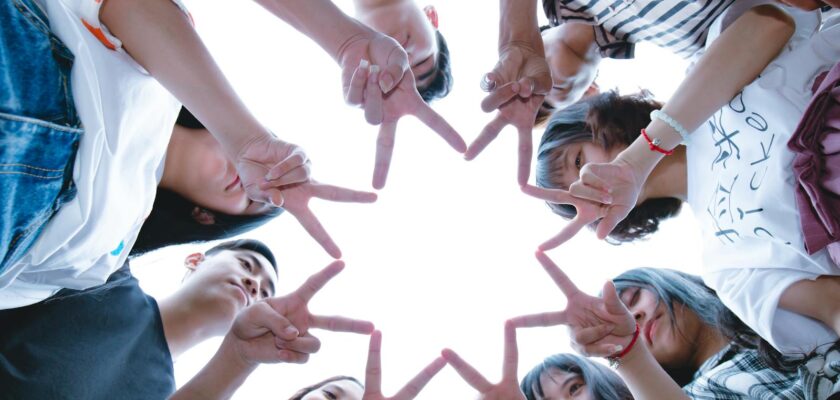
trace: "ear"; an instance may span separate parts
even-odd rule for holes
[[[583,95],[583,98],[586,98],[600,94],[600,88],[597,83],[593,81],[591,85],[587,88]]]
[[[200,253],[195,253],[188,255],[185,259],[184,264],[186,268],[194,272],[198,265],[205,260],[204,254]]]
[[[211,225],[215,224],[215,218],[214,213],[201,207],[195,206],[191,213],[192,218],[198,223],[202,225]]]
[[[423,10],[433,27],[437,30],[439,25],[438,14],[434,6],[432,5],[426,5]]]

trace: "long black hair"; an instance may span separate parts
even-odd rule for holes
[[[803,358],[785,357],[751,329],[724,305],[714,290],[705,285],[700,277],[675,270],[660,268],[637,268],[626,271],[612,280],[619,294],[630,288],[644,288],[652,291],[665,306],[676,329],[676,320],[674,309],[675,304],[685,307],[693,312],[706,325],[716,329],[737,349],[754,350],[758,352],[760,360],[770,368],[785,372],[794,372]],[[690,383],[696,371],[686,368],[665,368],[666,372],[681,386]]]
[[[257,228],[282,213],[284,209],[274,208],[264,214],[254,215],[229,215],[205,208],[170,190],[158,188],[152,210],[142,227],[129,256],[137,256],[156,249],[172,245],[200,242],[229,238]],[[186,108],[182,108],[176,123],[188,129],[206,129]]]
[[[555,369],[565,372],[579,375],[585,383],[592,399],[597,400],[632,400],[633,397],[623,380],[613,371],[607,367],[577,355],[561,353],[547,357],[543,362],[535,367],[521,380],[520,387],[527,400],[536,400],[537,396],[545,397],[540,379],[543,374]]]

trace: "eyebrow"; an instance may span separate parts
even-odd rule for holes
[[[569,373],[570,376],[565,379],[561,385],[561,388],[566,388],[568,384],[572,381],[580,378],[579,375],[573,373]]]
[[[426,72],[421,75],[415,77],[416,82],[422,81],[431,76],[438,71],[435,65]],[[433,59],[434,55],[433,53],[426,58],[411,66],[412,70],[413,69],[417,68],[427,62],[428,60]]]
[[[266,271],[262,264],[258,261],[254,255],[246,253],[241,256],[247,260],[243,260],[250,264],[252,268],[256,268],[262,271]],[[270,278],[268,284],[272,297],[276,293],[274,284]]]

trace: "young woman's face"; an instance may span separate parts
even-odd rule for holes
[[[649,289],[637,287],[632,287],[623,290],[620,295],[622,301],[633,315],[640,327],[640,334],[639,339],[645,343],[659,364],[668,368],[682,368],[689,367],[698,348],[700,336],[703,332],[703,324],[694,312],[676,301],[673,305],[675,319],[672,319],[664,303],[660,302],[657,295]]]
[[[361,400],[365,390],[357,383],[348,379],[344,379],[326,383],[303,396],[301,400]]]
[[[427,87],[436,74],[438,49],[435,31],[429,16],[412,1],[405,1],[377,7],[359,15],[360,20],[372,28],[393,38],[402,45],[408,56],[410,66],[415,77],[417,88]]]
[[[543,396],[536,395],[538,400],[568,400],[572,399],[579,400],[593,400],[586,383],[581,375],[555,368],[549,369],[540,376],[540,384],[543,390]]]
[[[231,215],[253,215],[267,212],[265,204],[252,202],[247,196],[234,165],[227,157],[218,141],[205,129],[194,130],[176,127],[168,150],[177,154],[177,160],[167,159],[164,181],[169,173],[177,175],[174,185],[170,189],[201,207]]]
[[[561,162],[563,167],[559,177],[559,181],[565,189],[580,178],[580,170],[586,163],[607,163],[613,160],[626,146],[620,146],[611,150],[605,150],[603,147],[592,142],[578,142],[564,146],[558,151],[555,152],[555,157],[559,158],[553,163]]]

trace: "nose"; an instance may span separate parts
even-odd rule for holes
[[[259,282],[251,278],[245,277],[242,282],[245,288],[247,293],[249,294],[253,301],[259,300]]]

